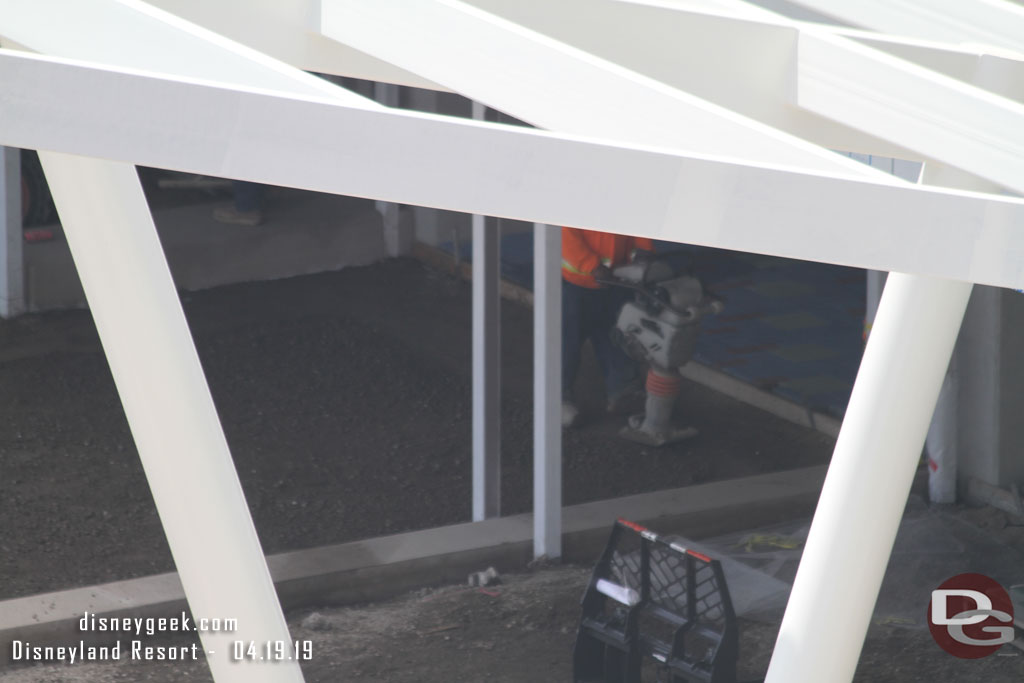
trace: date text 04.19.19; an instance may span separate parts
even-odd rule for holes
[[[279,640],[275,641],[234,641],[232,651],[232,661],[283,661],[294,660],[307,661],[312,659],[312,641],[306,640],[284,641]]]

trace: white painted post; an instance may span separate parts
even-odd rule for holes
[[[9,318],[24,312],[25,308],[24,288],[21,179],[20,162],[20,149],[0,146],[0,210],[0,275],[0,317]]]
[[[497,226],[488,231],[485,216],[476,213],[472,217],[472,311],[473,345],[472,373],[473,381],[473,464],[472,476],[473,521],[500,516],[501,461],[500,420],[501,355],[500,350],[500,232]],[[485,106],[473,101],[473,119],[484,120]]]
[[[392,257],[404,255],[410,251],[412,246],[412,231],[401,226],[400,205],[392,202],[376,201],[375,206],[382,218],[386,253]],[[392,108],[399,106],[399,97],[400,93],[398,85],[376,82],[373,86],[375,100],[379,103]]]
[[[439,219],[440,213],[437,209],[413,205],[412,209],[413,219],[413,233],[412,240],[425,243],[435,247],[444,241],[440,235],[441,228]],[[415,88],[409,92],[409,100],[410,108],[416,111],[435,113],[440,113],[438,91]]]
[[[216,683],[301,683],[303,676],[298,662],[232,662],[232,641],[264,643],[282,640],[290,646],[290,637],[263,554],[136,171],[133,165],[41,151],[42,164],[136,444],[193,617],[237,619],[237,631],[199,633]]]
[[[534,557],[546,556],[552,559],[561,557],[562,482],[561,369],[561,228],[535,223],[534,229]]]
[[[816,683],[823,680],[838,683],[852,680],[925,437],[973,284],[890,272],[859,371],[807,541],[767,675],[766,683]]]

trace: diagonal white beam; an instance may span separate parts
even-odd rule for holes
[[[770,683],[814,679],[826,670],[830,681],[847,681],[852,678],[876,602],[907,497],[933,413],[972,289],[970,284],[891,273],[888,279],[860,368],[780,631],[767,679]],[[945,169],[941,169],[942,182],[970,182]],[[935,180],[936,168],[926,164],[920,181]],[[841,625],[828,617],[836,612],[845,614]],[[835,591],[836,584],[848,585],[852,590]]]
[[[853,3],[846,0],[789,0],[796,4],[856,26],[877,31],[953,43],[971,42],[1009,49],[1024,54],[1024,6],[1004,0],[859,0]]]
[[[375,81],[425,88],[440,89],[439,85],[319,35],[319,0],[313,0],[172,0],[150,0],[152,4],[222,35],[303,70],[354,77]]]
[[[696,153],[725,155],[803,168],[881,177],[885,175],[797,138],[584,51],[457,0],[397,0],[387,3],[366,3],[359,0],[324,0],[321,30],[324,34],[440,83],[453,90],[544,129],[682,149]],[[774,39],[788,56],[794,51],[797,30],[785,28]]]
[[[40,156],[120,397],[194,618],[237,618],[238,630],[228,633],[203,632],[200,636],[210,669],[218,683],[301,683],[303,677],[297,662],[231,661],[233,641],[291,641],[234,466],[136,170],[130,165],[41,151]]]
[[[303,95],[339,98],[354,106],[377,107],[374,102],[178,17],[139,0],[38,0],[28,3],[18,0],[0,0],[0,42],[6,47],[15,47],[43,54],[104,63],[128,68]]]
[[[972,288],[970,284],[890,273],[858,374],[810,530],[765,681],[771,683],[824,681],[846,683],[852,680],[924,442],[925,436]]]
[[[877,10],[880,4],[891,10],[893,3],[832,3],[865,29],[798,21],[776,12],[771,12],[744,0],[613,0],[636,6],[653,6],[716,14],[726,17],[735,17],[770,26],[795,24],[803,29],[848,38],[943,74],[967,82],[1016,101],[1024,101],[1024,88],[1006,86],[1005,80],[1024,84],[1024,41],[1018,34],[1013,37],[1019,41],[1017,49],[1008,49],[995,44],[979,42],[984,37],[972,30],[972,23],[942,21],[945,26],[955,26],[955,32],[928,31],[928,22],[914,22],[910,32],[885,33],[898,25],[885,19]],[[997,71],[1004,83],[989,83],[979,76],[990,70]],[[476,4],[484,2],[502,5],[511,0],[468,0]],[[1019,6],[1011,4],[1010,11],[1015,12]],[[1007,3],[999,3],[1004,10]],[[969,1],[957,6],[969,5]],[[807,2],[795,2],[806,6]]]
[[[722,2],[726,7],[733,6],[738,12],[697,3],[684,5],[606,0],[560,0],[556,3],[539,0],[465,0],[469,4],[706,101],[827,148],[859,151],[867,150],[903,158],[910,156],[898,146],[792,107],[795,82],[794,61],[799,24],[739,1]]]
[[[982,49],[923,40],[901,38],[865,31],[846,29],[837,29],[832,31],[835,36],[845,37],[944,75],[981,88],[996,95],[1018,102],[1024,102],[1024,56],[1003,52],[993,54]]]
[[[554,6],[537,0],[467,0],[479,7],[667,84],[825,146],[907,158],[931,158],[962,168],[999,185],[1013,188],[1022,182],[1015,141],[1024,141],[1024,109],[974,86],[845,38],[853,35],[873,45],[887,45],[927,63],[956,71],[967,80],[1024,98],[1013,86],[1024,82],[1024,61],[978,55],[950,48],[869,36],[861,32],[836,32],[757,11],[740,19],[734,14],[635,0],[562,0]],[[999,135],[973,135],[973,130],[999,130]],[[991,77],[977,79],[979,68],[994,71]],[[799,50],[792,43],[793,33],[798,34]],[[741,9],[749,5],[738,1],[730,3]],[[619,30],[629,24],[629,34]]]
[[[373,111],[328,100],[304,99],[105,68],[0,50],[0,144],[62,151],[173,169],[557,225],[573,225],[626,234],[889,271],[893,270],[1017,288],[1024,284],[1024,201],[1008,197],[877,182],[839,175],[810,173],[719,157],[694,155],[413,112]]]
[[[151,4],[275,58],[305,70],[442,90],[442,86],[320,35],[319,3],[309,0],[282,3],[278,0],[151,0]],[[952,75],[971,69],[978,58],[977,50],[956,47],[954,43],[924,45],[916,40],[865,32],[861,35],[848,29],[828,27],[838,34],[846,35],[925,66]],[[724,15],[777,24],[783,16],[740,0],[660,0],[643,3],[648,5],[719,13]],[[567,2],[551,3],[538,0],[487,0],[487,4],[471,0],[472,4],[511,18],[507,11],[532,11],[532,7],[543,7],[554,17],[566,17]],[[718,59],[709,59],[706,52],[700,59],[701,69],[695,71],[689,63],[687,71],[711,72],[718,67]],[[569,14],[567,20],[570,25],[588,23],[593,9],[588,7],[586,11]],[[609,26],[621,38],[626,38],[628,33]],[[844,9],[856,10],[860,3],[848,3]],[[722,55],[724,45],[710,54]]]
[[[797,104],[807,110],[901,144],[917,152],[1018,192],[1024,192],[1024,105],[1012,101],[850,41],[823,33],[801,32],[798,56]]]

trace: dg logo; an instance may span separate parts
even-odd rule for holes
[[[975,573],[965,573],[950,578],[932,592],[928,613],[928,625],[934,640],[945,651],[960,658],[977,659],[993,654],[1003,645],[1015,640],[1013,605],[1009,594],[999,583],[984,575]]]

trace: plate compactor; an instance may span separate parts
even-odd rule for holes
[[[736,683],[738,652],[738,625],[720,562],[687,547],[682,539],[662,536],[642,526],[620,519],[614,526],[608,544],[596,566],[582,601],[582,613],[573,654],[573,682],[578,683]]]
[[[613,269],[613,279],[601,281],[606,285],[626,288],[634,292],[634,298],[623,305],[612,333],[614,339],[634,361],[647,364],[645,411],[629,417],[628,424],[619,434],[625,438],[645,445],[658,447],[695,436],[698,431],[691,426],[679,427],[672,422],[673,411],[681,386],[680,368],[691,359],[694,353],[700,321],[707,315],[720,312],[724,306],[718,298],[708,295],[698,279],[690,275],[678,275],[666,261],[654,259],[646,259]]]

